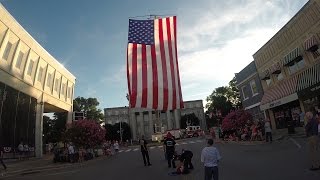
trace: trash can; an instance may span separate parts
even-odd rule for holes
[[[295,132],[295,126],[294,121],[290,120],[292,121],[288,121],[288,134],[294,134]]]

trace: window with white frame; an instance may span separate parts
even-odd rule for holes
[[[299,60],[301,61],[295,62],[287,68],[289,68],[289,74],[291,75],[305,67],[305,63],[304,59]]]
[[[276,75],[278,81],[282,80],[284,77],[282,72]]]
[[[245,86],[242,87],[243,100],[245,100],[249,98],[249,96],[247,94],[247,87]]]
[[[272,79],[271,78],[266,80],[266,83],[269,87],[272,83]]]
[[[43,71],[44,71],[43,67],[40,67],[39,69],[37,81],[41,83],[43,75]]]
[[[31,59],[27,70],[27,75],[31,76],[34,65],[34,61],[32,60]]]
[[[22,68],[21,67],[22,62],[24,54],[24,53],[20,51],[18,55],[18,56],[15,67],[18,69]]]
[[[8,42],[5,49],[3,54],[2,59],[7,60],[8,60],[8,59],[10,52],[11,49],[13,44],[10,42]]]
[[[255,80],[252,80],[250,83],[252,94],[254,96],[258,94],[258,91]]]

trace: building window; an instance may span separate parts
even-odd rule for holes
[[[21,67],[22,61],[24,55],[25,54],[20,51],[17,59],[15,67],[18,69],[22,68]]]
[[[27,75],[31,76],[34,64],[34,61],[32,60],[31,59],[28,67],[27,74]]]
[[[56,78],[55,83],[54,90],[57,92],[59,92],[60,84],[60,79],[58,78]]]
[[[283,79],[284,77],[282,71],[281,73],[276,75],[277,77],[278,82],[279,81]]]
[[[247,92],[246,89],[247,89],[246,86],[243,86],[242,88],[243,100],[247,100],[249,97],[246,92]]]
[[[71,96],[71,87],[68,87],[67,98],[70,98]]]
[[[52,86],[52,75],[53,74],[49,73],[47,79],[47,88],[48,86],[51,90]]]
[[[289,74],[291,75],[295,73],[305,67],[305,63],[304,59],[301,60],[297,62],[294,62],[293,64],[289,66]]]
[[[8,59],[10,52],[11,49],[13,44],[10,42],[8,42],[6,46],[5,50],[2,57],[4,60],[8,60]]]
[[[43,72],[44,70],[41,66],[38,73],[38,80],[37,78],[38,82],[40,82],[42,81]]]
[[[258,94],[258,90],[256,85],[255,80],[252,80],[250,83],[251,88],[252,92],[253,97],[254,96]]]
[[[266,83],[269,87],[272,83],[272,79],[271,78],[266,80]]]
[[[65,95],[65,88],[66,84],[64,82],[62,85],[61,91],[62,90],[61,94],[64,95]]]

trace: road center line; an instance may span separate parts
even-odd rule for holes
[[[300,150],[301,146],[297,141],[292,138],[289,138]]]

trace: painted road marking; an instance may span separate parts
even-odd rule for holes
[[[182,142],[182,144],[188,144],[186,142]]]
[[[163,146],[158,146],[158,148],[163,148]]]
[[[132,151],[138,151],[140,149],[138,148],[137,148]]]
[[[189,143],[196,143],[193,141],[189,141]]]
[[[150,147],[150,149],[155,149],[154,145],[153,147]]]
[[[203,140],[196,140],[196,142],[203,142]]]
[[[129,149],[124,152],[128,152],[132,150],[133,149]]]
[[[289,138],[300,150],[301,146],[297,141],[292,138]]]
[[[123,152],[125,150],[119,150],[119,153]]]

